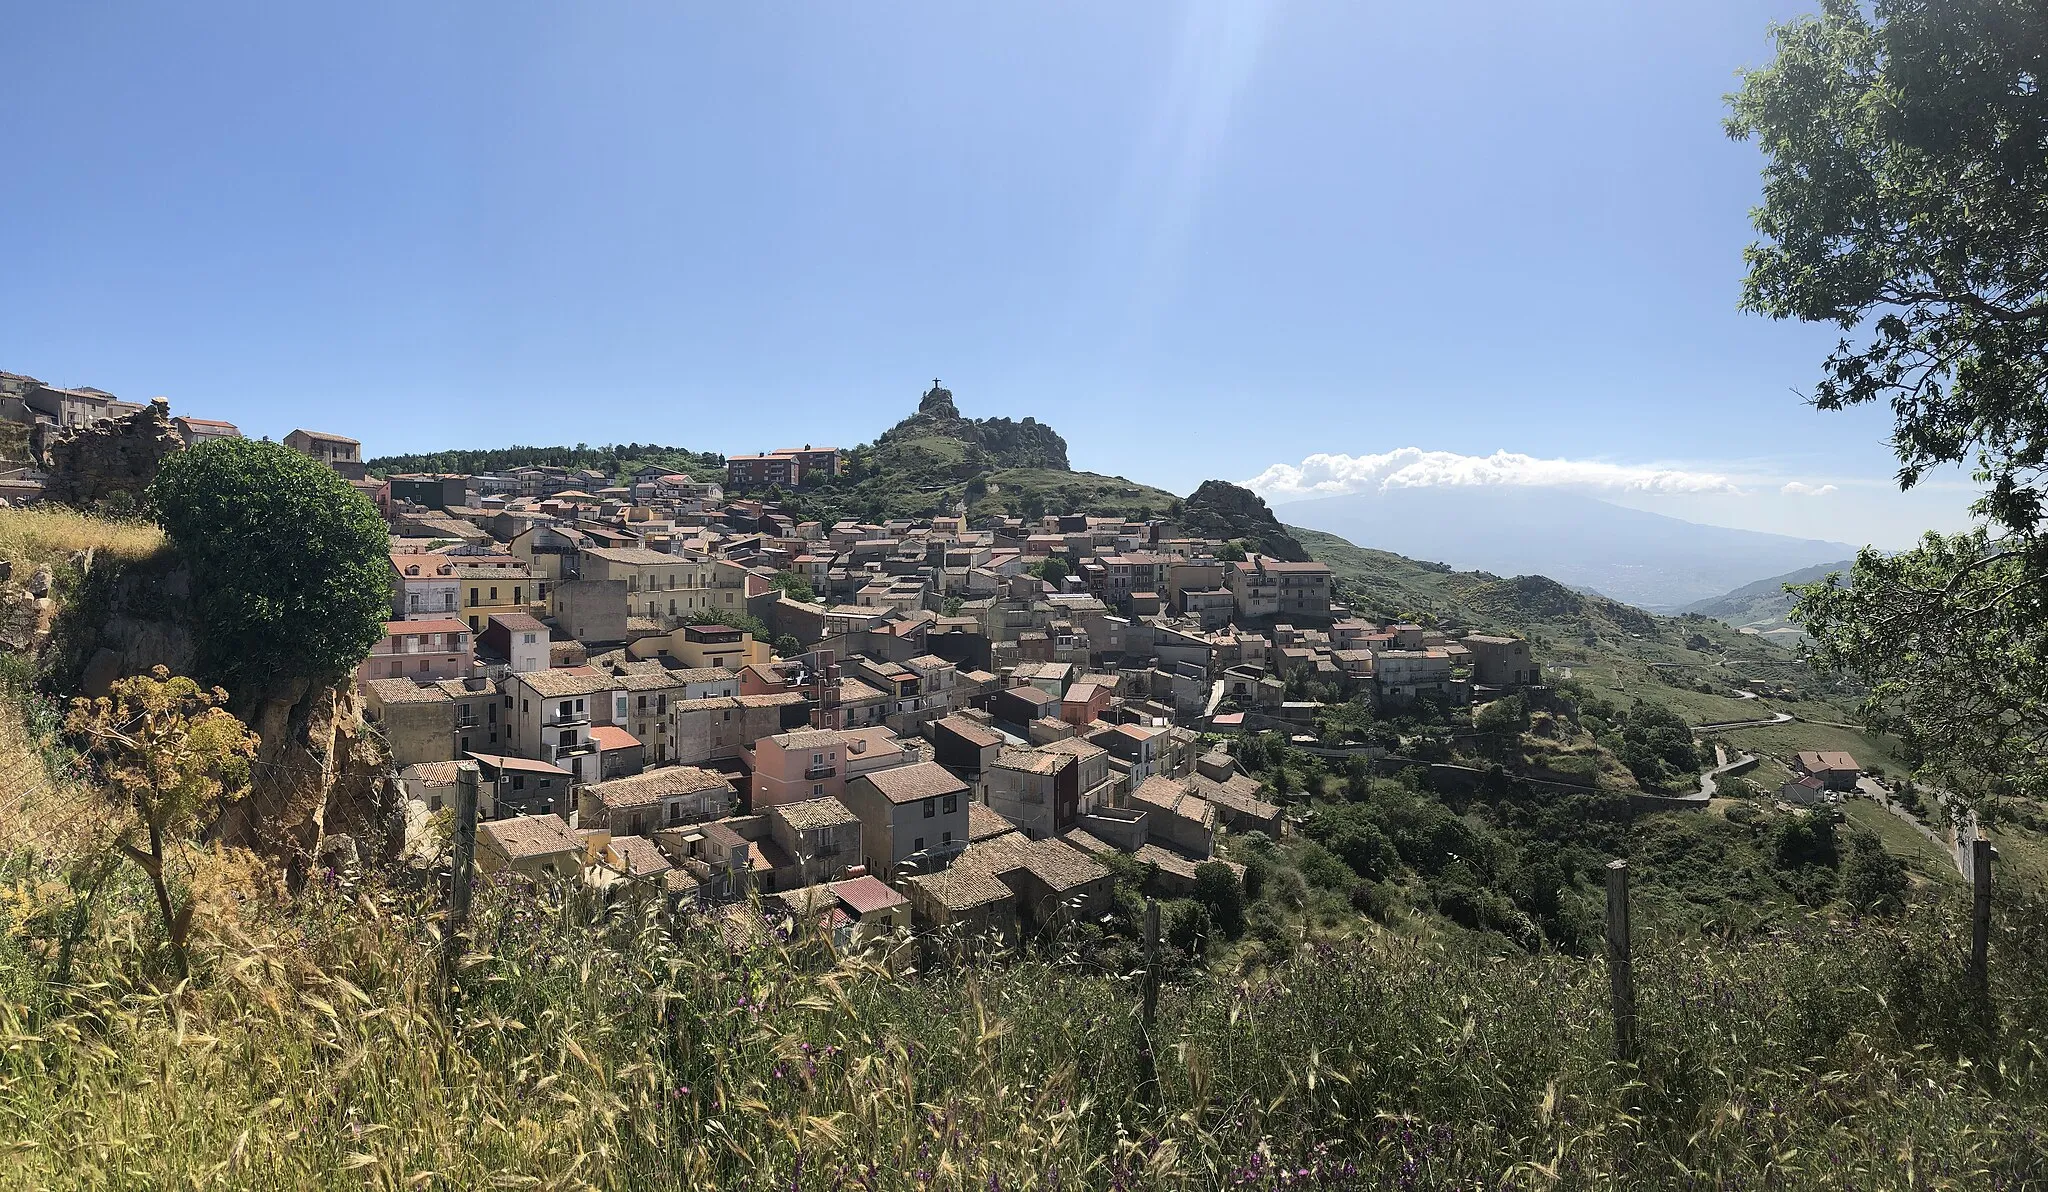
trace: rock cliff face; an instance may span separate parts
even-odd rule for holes
[[[249,717],[249,724],[261,737],[249,793],[223,813],[208,835],[226,845],[249,848],[282,863],[294,884],[308,874],[332,837],[357,840],[380,831],[400,804],[387,748],[365,726],[353,687],[345,683],[263,701]]]
[[[247,847],[280,863],[294,882],[309,873],[330,837],[376,835],[399,804],[389,752],[365,724],[351,682],[326,687],[298,686],[278,697],[230,704],[261,738],[248,795],[226,809],[206,835],[230,846]],[[89,553],[67,564],[77,577],[63,586],[71,595],[41,619],[41,630],[19,635],[23,647],[41,654],[49,675],[74,680],[85,695],[102,695],[114,681],[164,664],[175,673],[192,673],[197,665],[190,574],[168,551],[155,558],[123,566],[97,565]],[[22,607],[25,615],[37,609],[32,601]]]
[[[985,466],[992,468],[1034,468],[1070,471],[1065,440],[1051,428],[1028,416],[1018,422],[1008,418],[970,419],[961,417],[951,392],[936,380],[920,400],[918,412],[898,423],[875,440],[878,450],[920,438],[949,438],[985,455]]]
[[[53,430],[39,424],[32,432],[29,447],[33,458],[50,475],[43,494],[46,499],[84,507],[111,500],[138,501],[167,456],[187,448],[183,437],[171,423],[168,402],[158,397],[137,413],[85,426]]]

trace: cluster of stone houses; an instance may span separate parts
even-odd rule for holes
[[[495,477],[391,476],[380,498],[391,525],[392,621],[359,673],[366,713],[390,743],[409,796],[433,812],[451,803],[462,763],[479,767],[482,865],[653,891],[693,908],[771,897],[851,938],[887,925],[1025,936],[1109,905],[1112,851],[1145,861],[1161,894],[1184,893],[1230,831],[1283,832],[1281,812],[1223,751],[1203,748],[1201,731],[1283,724],[1309,706],[1285,697],[1296,674],[1390,705],[1433,691],[1450,699],[1539,681],[1525,640],[1359,620],[1340,604],[1324,564],[1219,557],[1222,542],[1171,536],[1163,524],[1097,517],[813,523],[659,468],[623,480],[539,467]],[[1055,553],[1070,563],[1063,583],[1042,581],[1038,565]],[[783,587],[797,575],[819,599],[793,600]]]
[[[355,439],[297,430],[284,442],[350,478],[389,523],[390,620],[356,674],[365,716],[388,742],[408,798],[430,814],[450,806],[471,766],[478,784],[480,865],[660,894],[678,907],[711,908],[768,896],[850,939],[905,927],[991,932],[1013,941],[1109,905],[1112,851],[1145,861],[1161,893],[1185,892],[1228,832],[1282,832],[1281,812],[1202,732],[1283,725],[1313,710],[1286,695],[1296,676],[1385,704],[1538,682],[1526,641],[1363,621],[1339,603],[1328,566],[1223,551],[1221,541],[1176,536],[1165,523],[1090,516],[816,523],[664,467],[619,477],[537,466],[493,474],[367,476]],[[727,460],[725,481],[748,486],[837,470],[837,450],[809,447]],[[1054,554],[1068,563],[1058,584],[1039,577]],[[818,599],[792,599],[788,577],[799,577]]]

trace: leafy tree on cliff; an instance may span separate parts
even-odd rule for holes
[[[1821,14],[1777,28],[1775,61],[1745,77],[1727,124],[1731,136],[1755,140],[1765,155],[1763,202],[1752,215],[1762,239],[1749,250],[1743,305],[1771,317],[1834,323],[1844,336],[1823,366],[1811,400],[1827,411],[1881,401],[1891,406],[1902,488],[1944,465],[1975,463],[1987,533],[1926,539],[1919,549],[1889,558],[1866,550],[1845,586],[1831,582],[1806,588],[1794,613],[1811,635],[1817,664],[1856,676],[1873,691],[1865,710],[1874,724],[1896,733],[1927,768],[1966,795],[2048,787],[2048,535],[2043,532],[2043,481],[2048,472],[2048,154],[2048,90],[2040,85],[2048,8],[2031,0],[1886,0],[1873,6],[1827,0]]]
[[[381,637],[390,608],[388,535],[375,507],[334,471],[278,443],[219,439],[169,458],[149,491],[159,522],[191,570],[203,663],[241,699],[284,691],[297,681],[325,684],[343,680]]]

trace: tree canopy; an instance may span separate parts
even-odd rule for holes
[[[1726,124],[1731,136],[1755,141],[1765,156],[1763,200],[1752,215],[1761,240],[1749,249],[1743,306],[1773,317],[1835,324],[1843,336],[1824,364],[1810,399],[1827,411],[1874,402],[1889,403],[1902,488],[1944,465],[1973,464],[1983,490],[1975,508],[1988,524],[1979,534],[1929,538],[1902,556],[1864,551],[1847,580],[1806,587],[1793,613],[1811,635],[1818,665],[1856,677],[1871,691],[1865,710],[1874,724],[1897,733],[1923,766],[1971,798],[2011,787],[2047,790],[2048,693],[2038,675],[2048,634],[2048,535],[2043,534],[2043,477],[2048,455],[2048,105],[2042,81],[2048,8],[2032,0],[1827,0],[1821,14],[1777,28],[1775,61],[1745,76]]]
[[[280,691],[297,681],[332,683],[347,675],[381,637],[391,604],[387,530],[373,505],[334,471],[280,444],[247,440],[216,440],[168,458],[149,492],[159,523],[191,570],[203,665],[240,697]]]
[[[1982,508],[2000,523],[2024,533],[2042,521],[2040,478],[2048,450],[2048,202],[2048,92],[2041,85],[2048,10],[2033,0],[1884,0],[1868,12],[1852,0],[1825,0],[1823,14],[1777,28],[1775,62],[1745,76],[1726,126],[1733,137],[1754,139],[1765,155],[1763,202],[1752,214],[1762,240],[1748,249],[1743,305],[1759,314],[1838,324],[1845,336],[1826,362],[1812,398],[1824,410],[1883,400],[1893,405],[1901,484],[1911,486],[1933,467],[1976,459],[1989,486]]]

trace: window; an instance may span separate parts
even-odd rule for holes
[[[575,729],[565,729],[560,732],[560,738],[559,743],[561,747],[570,747],[577,744],[577,734]]]
[[[814,753],[812,762],[813,766],[818,766],[824,764],[824,755],[821,753]]]
[[[575,702],[575,709],[578,713],[585,711],[585,700],[579,698]]]
[[[497,721],[497,715],[498,709],[496,701],[493,701],[487,704],[487,721],[494,725]]]
[[[931,818],[935,817],[937,810],[937,801],[931,798],[923,799],[922,806],[923,818]]]
[[[953,833],[949,831],[942,832],[942,846],[949,845],[953,842]]]
[[[430,668],[429,661],[425,659],[420,659],[418,670],[422,673],[426,673]]]
[[[390,665],[390,673],[392,677],[402,677],[403,673],[403,665],[402,661],[393,661]]]
[[[621,721],[627,716],[627,698],[624,693],[617,693],[615,701],[614,721]]]
[[[814,784],[813,791],[814,798],[823,796],[825,792],[822,783]]]
[[[528,645],[533,645],[536,641],[536,635],[532,633],[527,633],[523,635],[523,644]]]
[[[513,589],[512,600],[513,604],[518,604],[523,603],[522,596],[522,587],[516,585]]]
[[[558,719],[566,719],[570,717],[572,712],[572,706],[571,702],[567,700],[560,701],[558,712]]]
[[[914,839],[913,852],[922,852],[925,848],[925,837],[917,837]]]
[[[648,706],[648,698],[645,694],[641,694],[637,700],[637,707],[638,711],[644,714]]]
[[[473,606],[481,603],[479,596],[479,589],[473,586],[470,590],[469,604]]]
[[[512,777],[512,789],[516,791],[523,790],[525,786],[525,776],[516,774]]]
[[[494,603],[498,600],[498,588],[494,586],[489,588],[489,594],[490,600]]]
[[[950,794],[943,797],[943,811],[948,814],[952,814],[958,811],[958,794]]]

